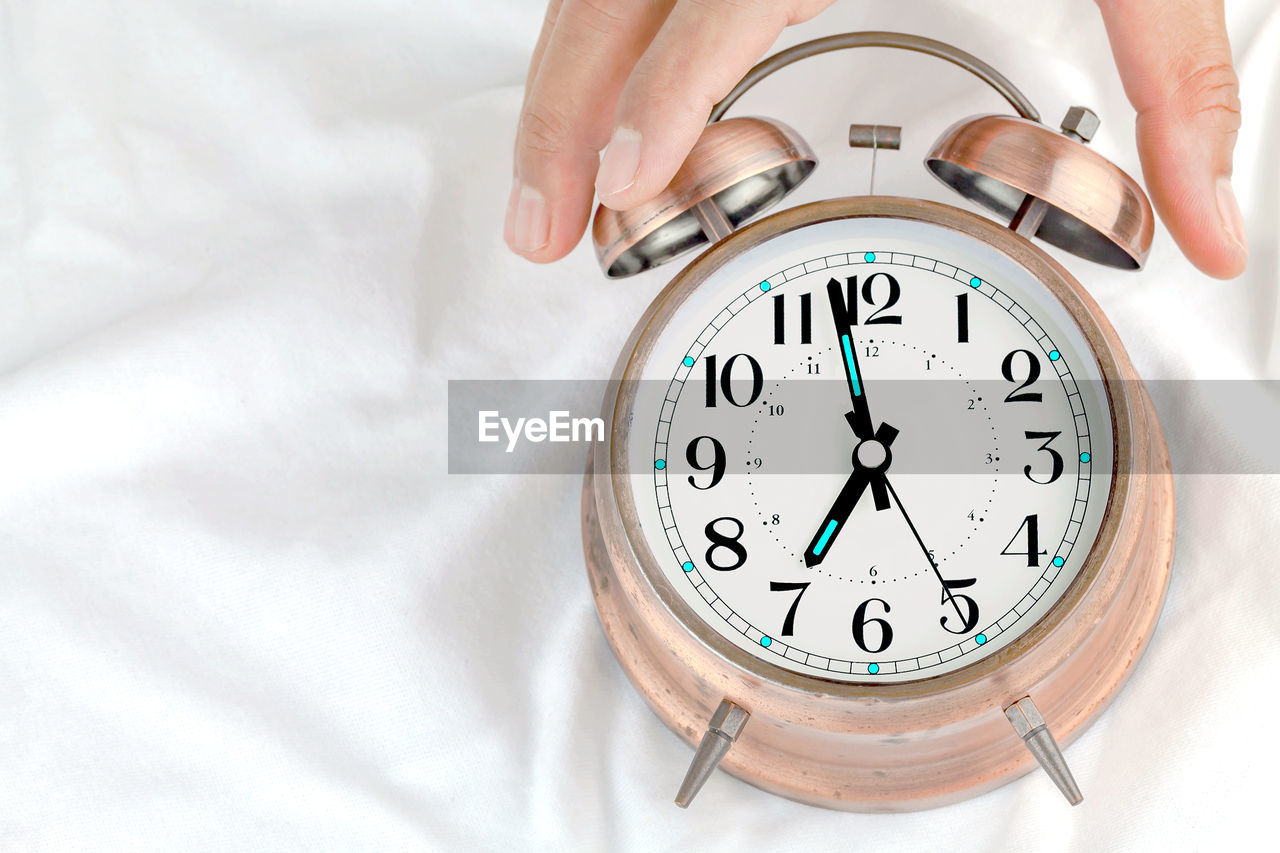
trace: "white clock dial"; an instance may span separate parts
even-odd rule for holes
[[[762,661],[802,674],[841,681],[903,681],[957,670],[1006,646],[1045,614],[1076,576],[1099,531],[1113,479],[1112,418],[1098,363],[1069,314],[1027,270],[994,248],[953,230],[913,220],[863,217],[814,223],[779,235],[734,256],[676,306],[645,357],[631,413],[628,487],[649,549],[671,585],[708,626]]]

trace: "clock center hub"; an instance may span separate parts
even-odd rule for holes
[[[855,465],[869,471],[877,471],[887,467],[889,456],[888,448],[881,442],[873,438],[860,442],[854,450],[853,458]]]

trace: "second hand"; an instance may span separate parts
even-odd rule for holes
[[[895,490],[886,476],[882,479],[926,558],[943,589],[946,598],[950,601],[962,623],[965,623],[966,619],[949,587],[948,587],[930,553],[913,523]]]

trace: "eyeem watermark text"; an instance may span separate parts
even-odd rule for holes
[[[507,444],[504,452],[512,453],[520,439],[535,443],[546,441],[563,442],[603,441],[605,426],[602,418],[571,417],[568,410],[549,411],[547,419],[538,417],[509,419],[496,410],[483,410],[478,412],[478,441],[482,443],[492,443],[501,441],[501,433],[505,433]]]

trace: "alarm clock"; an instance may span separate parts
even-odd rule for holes
[[[1097,264],[1140,269],[1154,234],[1151,206],[1136,181],[1086,145],[1099,123],[1089,110],[1073,106],[1059,132],[1044,126],[1025,96],[986,63],[950,45],[909,34],[850,33],[805,43],[761,61],[716,108],[696,146],[663,194],[635,210],[596,210],[592,240],[606,276],[626,277],[704,246],[647,308],[622,351],[602,406],[607,435],[591,449],[582,493],[582,526],[589,579],[605,636],[629,678],[660,719],[695,749],[675,800],[685,807],[718,767],[768,792],[810,804],[861,812],[932,808],[993,789],[1040,765],[1073,805],[1083,798],[1061,751],[1110,703],[1134,669],[1154,628],[1169,577],[1174,535],[1174,496],[1166,446],[1156,412],[1115,331],[1080,282],[1033,241],[1042,240]],[[997,89],[1019,114],[968,117],[947,129],[924,160],[931,173],[997,218],[926,200],[875,195],[816,201],[749,222],[815,172],[816,156],[795,131],[775,119],[722,116],[758,80],[799,59],[830,50],[869,46],[909,49],[960,65]],[[854,125],[849,143],[876,150],[901,146],[898,127]]]

